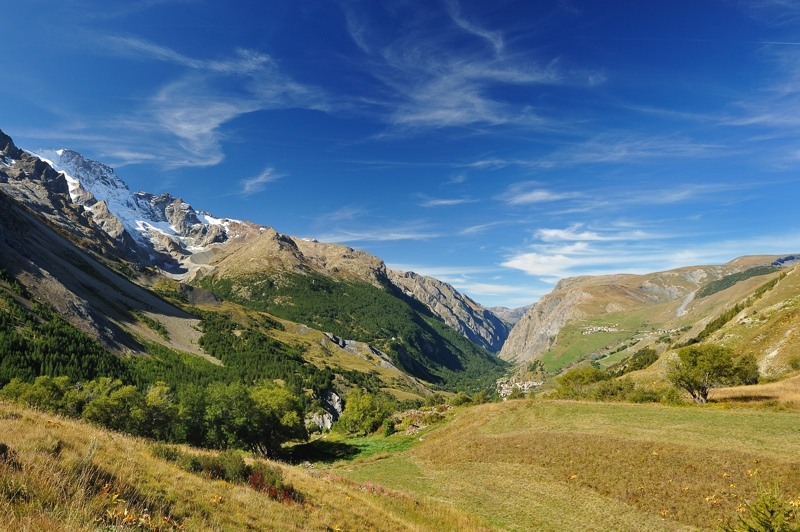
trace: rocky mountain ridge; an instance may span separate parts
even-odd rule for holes
[[[643,275],[612,275],[569,278],[559,282],[555,289],[534,304],[512,330],[499,356],[522,367],[538,360],[549,372],[588,360],[608,365],[646,347],[662,353],[671,346],[677,346],[696,340],[709,324],[738,304],[743,308],[757,300],[758,287],[795,271],[798,263],[794,255],[741,257],[723,265],[695,266]],[[791,283],[786,281],[777,285],[775,298],[785,301],[784,307],[792,309],[796,302]],[[755,354],[762,358],[769,353]]]
[[[414,274],[404,276],[397,272],[390,275],[383,261],[369,253],[344,246],[284,235],[272,228],[228,218],[218,218],[168,194],[155,195],[143,192],[132,192],[111,167],[85,158],[70,149],[28,151],[18,149],[10,137],[0,132],[3,191],[38,212],[45,212],[51,222],[74,234],[75,219],[82,228],[76,238],[84,242],[102,242],[100,252],[103,256],[124,258],[143,267],[155,267],[182,282],[190,282],[200,277],[242,276],[286,272],[315,272],[334,279],[360,281],[379,287],[394,287],[424,306],[445,323],[472,341],[491,351],[498,352],[508,333],[508,327],[489,311],[460,294],[451,286],[431,278]]]

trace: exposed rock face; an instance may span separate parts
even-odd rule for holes
[[[493,352],[499,351],[508,333],[508,326],[492,313],[458,292],[451,286],[433,279],[411,273],[389,272],[381,259],[368,253],[345,246],[292,237],[282,234],[271,228],[234,220],[216,218],[195,210],[187,203],[168,194],[133,193],[109,166],[90,160],[71,150],[40,150],[35,154],[19,150],[8,136],[0,132],[0,180],[10,195],[41,213],[49,213],[54,223],[71,232],[76,221],[82,229],[75,239],[102,243],[96,250],[146,266],[157,266],[183,282],[199,276],[272,276],[272,281],[279,282],[282,274],[315,272],[338,280],[364,282],[385,290],[399,289],[407,296],[421,303],[446,324],[469,339]]]
[[[516,363],[522,363],[535,357],[553,345],[561,328],[569,321],[581,317],[582,313],[576,306],[584,296],[583,290],[573,288],[549,294],[533,305],[523,317],[515,324],[501,350],[499,356],[504,359]]]
[[[500,353],[500,358],[517,363],[523,363],[537,358],[554,346],[563,327],[570,322],[592,318],[597,318],[610,313],[640,312],[645,308],[659,308],[659,314],[649,316],[651,326],[677,327],[675,320],[684,316],[688,309],[699,304],[693,297],[695,292],[706,283],[759,264],[769,264],[773,257],[743,257],[721,266],[690,267],[644,275],[629,275],[585,276],[561,280],[553,291],[540,299],[513,327]]]
[[[12,139],[2,131],[0,131],[0,157],[6,165],[12,160],[18,159],[22,156],[22,151],[16,147]]]
[[[457,291],[450,285],[434,278],[419,275],[413,272],[403,272],[387,269],[389,279],[393,284],[402,290],[404,294],[422,303],[433,313],[444,321],[447,325],[472,341],[493,352],[499,351],[508,336],[508,328],[504,322],[491,312]]]
[[[316,270],[327,275],[334,277],[365,281],[375,286],[381,287],[385,286],[387,275],[387,268],[382,260],[364,251],[354,249],[343,245],[319,242],[315,240],[296,238],[291,239],[303,255]]]
[[[511,327],[519,321],[531,307],[532,305],[512,309],[505,307],[488,307],[489,310],[509,326],[509,328]]]
[[[344,403],[341,397],[333,391],[329,391],[322,399],[322,412],[312,413],[307,416],[306,422],[306,426],[316,425],[320,429],[328,431],[331,430],[333,423],[342,415],[344,408]]]

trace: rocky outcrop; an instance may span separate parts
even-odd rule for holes
[[[411,272],[403,272],[389,269],[387,272],[389,280],[407,296],[423,304],[447,325],[475,343],[493,352],[499,352],[508,335],[508,326],[490,311],[459,292],[450,285],[436,279]]]
[[[500,353],[500,357],[511,362],[522,363],[538,358],[556,345],[560,333],[564,326],[577,320],[601,320],[596,323],[590,321],[586,330],[593,330],[589,325],[600,325],[599,330],[604,330],[602,321],[606,315],[632,312],[647,316],[642,320],[635,318],[632,322],[646,323],[652,329],[676,329],[686,326],[687,312],[701,304],[693,299],[693,295],[701,286],[730,274],[745,270],[755,265],[769,264],[775,257],[742,257],[724,265],[689,267],[643,275],[619,274],[615,275],[574,277],[562,280],[551,293],[541,298],[514,326]],[[712,302],[705,302],[703,312],[714,313],[717,309]],[[629,342],[644,337],[636,331],[628,331],[631,335]],[[657,312],[648,309],[659,308]]]
[[[335,278],[342,278],[367,282],[378,287],[384,287],[386,283],[387,269],[384,262],[380,259],[364,251],[351,248],[340,244],[324,243],[311,239],[293,238],[294,243],[315,270]]]
[[[526,312],[530,309],[531,305],[517,308],[497,307],[488,307],[489,312],[490,311],[499,318],[511,328],[515,324],[524,316]]]
[[[586,296],[580,288],[575,287],[547,295],[531,307],[529,311],[517,322],[511,331],[499,354],[500,358],[516,363],[522,363],[534,358],[548,349],[554,344],[559,332],[567,322],[582,317],[583,313],[575,306]]]
[[[310,413],[306,418],[305,423],[308,428],[316,427],[317,429],[327,431],[331,430],[333,424],[342,415],[344,408],[344,402],[340,396],[333,391],[329,391],[321,398],[322,409],[321,411]]]

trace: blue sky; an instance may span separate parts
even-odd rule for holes
[[[215,215],[250,220],[288,234],[347,244],[379,255],[391,267],[437,276],[485,305],[523,306],[551,290],[558,279],[573,275],[658,271],[688,265],[721,263],[742,255],[800,252],[800,4],[791,0],[674,2],[652,1],[335,1],[86,0],[28,0],[3,11],[0,127],[26,149],[67,147],[113,166],[132,189],[172,193]]]

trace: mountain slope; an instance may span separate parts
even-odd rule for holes
[[[752,297],[759,287],[793,270],[798,262],[791,260],[792,255],[743,257],[723,265],[690,267],[644,275],[620,275],[572,278],[560,282],[554,291],[537,302],[515,326],[501,352],[501,358],[521,364],[539,360],[547,370],[554,371],[584,360],[594,360],[605,366],[620,361],[642,348],[651,347],[662,353],[670,346],[692,341],[703,334],[704,328],[739,302]],[[781,281],[770,294],[782,302],[790,301],[794,296],[787,282]],[[790,326],[783,330],[792,331]]]
[[[500,350],[508,335],[508,326],[495,314],[457,291],[450,285],[434,278],[420,275],[413,272],[404,272],[387,269],[388,279],[406,295],[424,304],[431,312],[440,317],[447,325],[473,342],[493,352]]]
[[[90,219],[83,218],[80,210],[70,210],[70,206],[65,206],[63,213],[48,213],[47,220],[55,222],[55,227],[64,231],[58,233],[41,221],[38,217],[5,194],[0,194],[0,264],[8,274],[21,282],[31,293],[34,299],[47,303],[69,322],[94,337],[113,350],[140,350],[139,344],[123,328],[135,326],[134,312],[153,313],[176,319],[180,327],[188,328],[197,321],[193,316],[167,303],[108,267],[76,244],[88,241],[87,247],[113,256],[114,247],[108,241],[104,241]],[[19,174],[7,174],[0,167],[0,174],[13,183]],[[44,184],[54,177],[45,172],[40,175]],[[68,224],[70,213],[80,221],[76,224]],[[49,189],[35,185],[30,188],[40,193]],[[1,183],[0,191],[5,192],[5,183]],[[37,163],[22,168],[37,168]],[[38,203],[32,201],[29,205],[39,207]]]
[[[331,333],[340,339],[363,342],[378,354],[374,367],[384,363],[432,383],[451,388],[483,389],[504,372],[505,364],[471,341],[497,349],[507,330],[493,315],[443,283],[418,276],[408,278],[435,287],[442,296],[436,305],[426,305],[413,296],[421,292],[406,281],[405,293],[392,283],[382,260],[367,253],[344,246],[291,237],[256,224],[211,216],[168,194],[133,193],[111,168],[68,150],[39,150],[35,154],[18,149],[10,138],[0,132],[0,189],[9,205],[7,225],[20,231],[5,230],[7,245],[5,263],[12,265],[27,253],[28,261],[22,284],[33,284],[46,273],[52,281],[38,284],[36,296],[53,300],[56,310],[65,313],[72,323],[116,351],[143,352],[139,337],[186,352],[207,356],[199,344],[198,319],[178,307],[190,301],[205,301],[219,307],[219,301],[199,287],[204,287],[239,304]],[[177,306],[169,304],[136,284],[169,287],[165,293]],[[412,391],[419,388],[413,379],[400,378]],[[112,274],[107,268],[114,268],[125,275]],[[12,277],[24,273],[11,268]],[[29,240],[32,249],[22,251]]]
[[[371,483],[354,483],[339,476],[315,469],[258,460],[277,471],[302,497],[301,502],[277,500],[267,492],[257,491],[244,482],[237,483],[205,478],[158,456],[157,447],[143,439],[103,430],[86,423],[0,402],[0,515],[3,530],[91,531],[132,529],[139,530],[385,530],[389,531],[458,529],[477,530],[484,528],[482,521],[443,502],[411,492],[389,491]],[[196,457],[210,457],[211,453],[181,446],[180,450]]]

